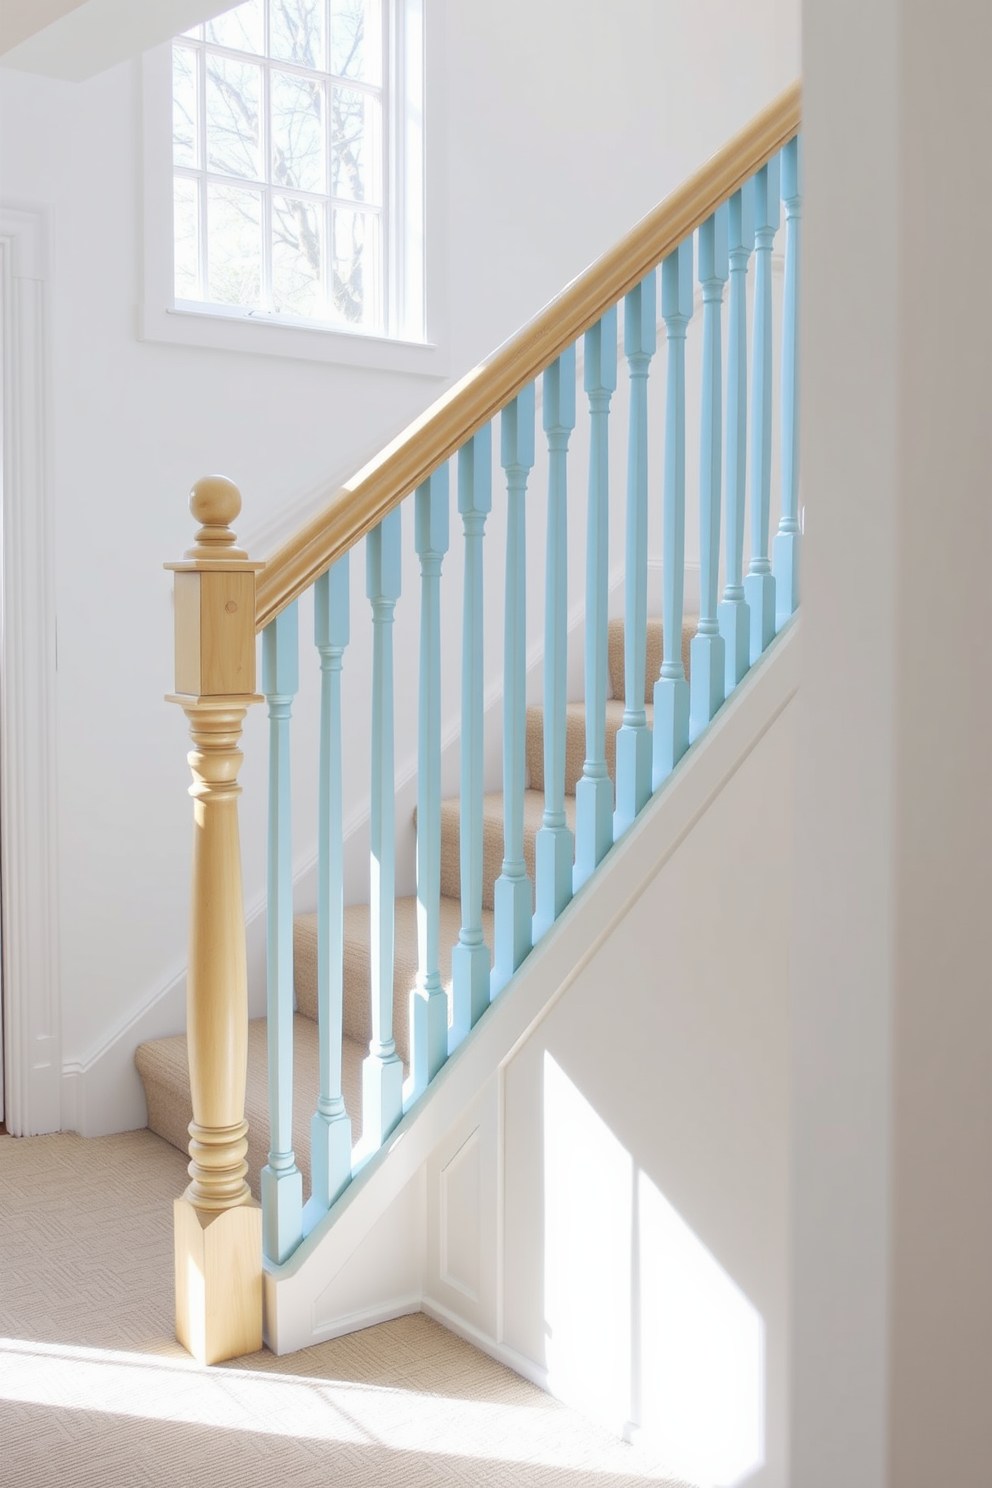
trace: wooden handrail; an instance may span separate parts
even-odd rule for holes
[[[452,387],[339,490],[329,503],[271,556],[258,578],[255,630],[261,630],[315,581],[336,559],[353,546],[616,303],[797,133],[801,123],[801,85],[798,80],[551,302],[532,321]]]

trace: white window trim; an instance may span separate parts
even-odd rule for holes
[[[365,332],[286,323],[211,306],[175,305],[173,269],[172,185],[172,43],[151,50],[142,57],[142,108],[144,187],[143,240],[143,293],[139,311],[139,338],[146,341],[243,353],[258,353],[324,363],[441,377],[449,376],[445,300],[443,160],[443,72],[441,52],[443,0],[383,0],[390,9],[389,42],[394,76],[399,58],[409,58],[408,76],[397,79],[397,108],[387,110],[391,159],[389,209],[395,223],[404,223],[407,239],[402,251],[404,274],[396,274],[397,253],[386,266],[391,299],[399,300],[412,274],[423,273],[426,338],[416,341]],[[404,129],[398,115],[405,108],[413,125]],[[423,146],[417,136],[416,121],[422,120]]]

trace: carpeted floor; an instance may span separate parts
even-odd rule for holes
[[[92,1141],[70,1134],[21,1140],[0,1136],[0,1484],[5,1488],[203,1488],[432,1488],[507,1485],[522,1488],[627,1488],[647,1481],[672,1483],[651,1458],[614,1439],[422,1315],[411,1316],[280,1359],[266,1351],[209,1371],[193,1362],[172,1337],[171,1201],[185,1186],[185,1159],[148,1130]]]

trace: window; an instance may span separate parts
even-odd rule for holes
[[[415,355],[437,350],[427,342],[424,177],[424,8],[435,0],[244,0],[240,5],[191,28],[145,61],[146,202],[146,338],[247,347],[246,334],[266,325],[265,349],[314,358],[428,370],[443,375],[435,360]],[[149,200],[161,185],[165,159],[157,110],[164,106],[171,123],[168,200],[172,217],[165,255],[154,240],[166,213]],[[365,341],[405,344],[412,358],[342,354],[342,345]],[[431,331],[437,336],[437,306],[431,297]],[[189,324],[213,322],[205,337]]]

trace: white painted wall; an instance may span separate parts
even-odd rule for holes
[[[171,603],[162,561],[180,556],[191,536],[184,495],[198,474],[221,469],[240,482],[246,499],[241,535],[269,531],[315,487],[346,475],[437,395],[438,384],[421,378],[140,342],[136,336],[140,283],[141,176],[139,66],[134,62],[77,85],[5,70],[0,99],[0,190],[7,199],[51,204],[53,222],[51,456],[57,522],[62,1012],[63,1063],[71,1073],[64,1121],[93,1132],[144,1120],[130,1055],[139,1037],[181,1027],[190,827],[184,718],[161,702],[172,683]],[[536,6],[510,0],[498,10],[455,3],[435,7],[431,44],[444,55],[442,190],[447,202],[450,371],[458,375],[501,341],[790,81],[799,69],[797,0],[766,0],[750,6],[619,0],[605,13],[593,0]],[[264,722],[256,709],[247,729],[243,834],[247,902],[257,908],[264,892]],[[297,780],[297,863],[312,856],[310,745],[301,744]],[[413,608],[398,612],[398,628],[414,643]],[[353,759],[364,755],[363,723],[348,738]],[[412,760],[412,740],[401,733],[397,761]],[[352,566],[355,595],[365,587],[361,560]],[[312,703],[301,698],[300,718],[313,716]]]
[[[808,519],[803,614],[805,652],[799,727],[794,971],[794,1296],[791,1482],[801,1488],[920,1488],[933,1483],[985,1486],[992,1461],[992,1161],[992,1002],[989,969],[992,959],[992,798],[988,765],[992,704],[984,642],[992,519],[988,477],[992,290],[985,272],[972,273],[970,252],[991,233],[992,14],[986,4],[898,5],[889,0],[806,0],[803,19],[807,180],[803,434]]]

